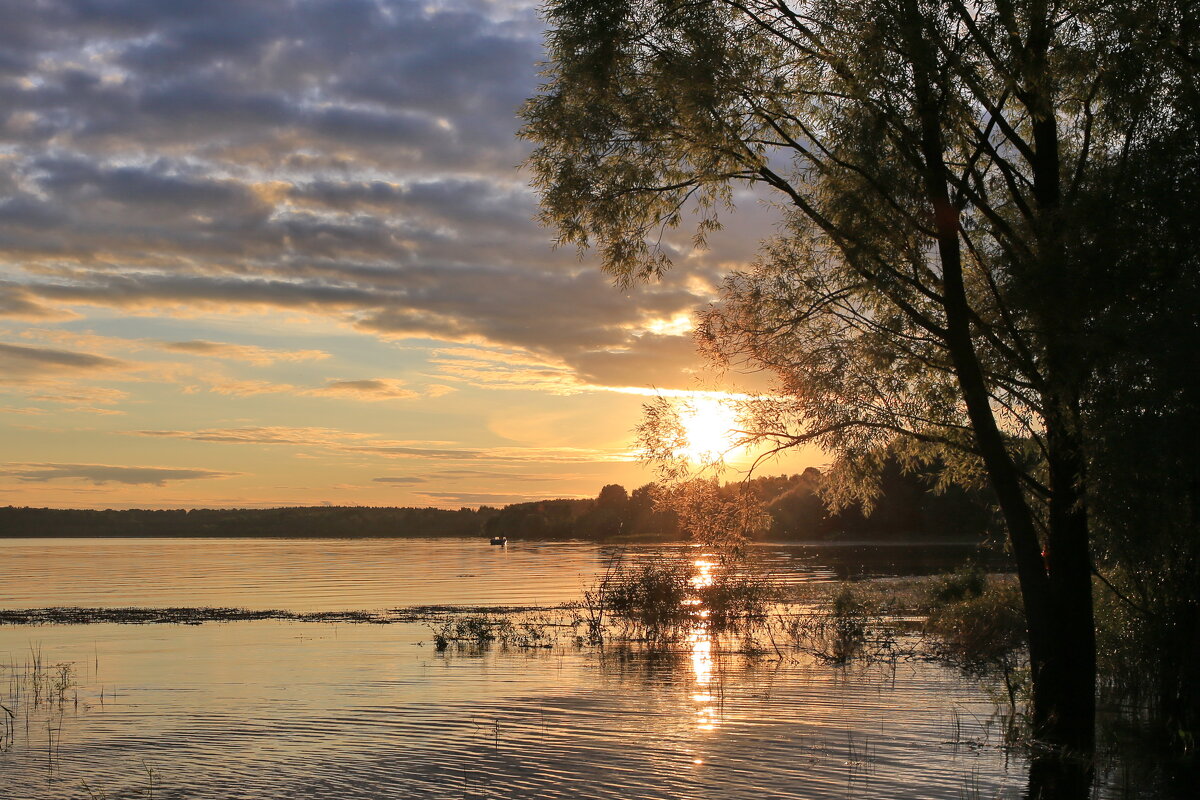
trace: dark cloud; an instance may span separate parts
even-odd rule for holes
[[[575,448],[496,447],[492,448],[460,448],[449,442],[409,441],[395,441],[383,440],[371,435],[326,428],[256,427],[185,430],[152,430],[130,431],[132,435],[159,438],[173,438],[204,442],[228,444],[281,445],[318,448],[391,459],[426,459],[433,460],[508,463],[592,463],[600,461],[631,461],[629,454],[602,450]],[[443,471],[437,474],[451,474]]]
[[[177,0],[94,4],[85,0],[29,4],[11,0],[0,5],[7,19],[23,19],[4,39],[4,72],[18,77],[36,71],[37,81],[4,87],[5,107],[33,112],[37,120],[7,126],[12,137],[29,142],[68,141],[76,145],[119,147],[124,139],[201,148],[256,141],[279,145],[391,151],[352,153],[358,158],[395,160],[397,147],[406,149],[409,164],[446,166],[467,157],[477,166],[505,153],[514,164],[522,151],[511,135],[513,110],[532,86],[541,39],[532,5],[509,13],[488,4],[427,4],[362,0],[263,1],[181,12]]]
[[[14,477],[23,482],[47,482],[57,480],[84,480],[96,485],[115,483],[130,485],[147,485],[164,486],[169,482],[214,478],[233,477],[236,473],[220,472],[202,469],[192,469],[116,466],[88,464],[65,464],[43,463],[35,464],[9,465],[6,469],[0,470],[0,474]]]
[[[402,476],[392,477],[378,477],[371,479],[377,483],[402,485],[417,484],[429,482],[427,478],[412,476]]]
[[[64,316],[63,312],[49,307],[37,301],[34,295],[27,288],[6,282],[0,281],[0,317],[9,317],[31,319],[52,319]]]
[[[49,374],[74,373],[83,373],[117,369],[127,366],[125,362],[112,358],[86,353],[48,348],[24,346],[0,343],[0,377],[21,379]]]
[[[643,336],[646,321],[669,319],[707,299],[707,288],[677,279],[622,295],[594,268],[548,246],[550,234],[534,225],[535,198],[515,169],[528,150],[515,136],[517,107],[537,89],[542,30],[534,3],[392,0],[273,0],[221,4],[220,14],[202,0],[0,0],[0,148],[0,315],[34,318],[62,315],[74,304],[146,309],[157,306],[266,306],[327,314],[380,336],[484,342],[529,350],[578,370],[582,382],[682,386],[695,360],[681,355],[690,342]],[[729,254],[719,249],[689,265],[689,273],[709,277]]]
[[[326,359],[330,353],[318,350],[279,350],[249,345],[201,340],[159,342],[159,345],[165,350],[193,355],[242,361],[258,365],[264,365],[280,362],[289,362]]]
[[[375,379],[343,380],[330,380],[322,387],[306,390],[304,394],[313,396],[346,398],[367,401],[376,401],[396,399],[411,399],[419,396],[418,392],[405,388],[403,382],[396,379],[377,378]]]
[[[586,350],[570,355],[566,360],[584,382],[605,386],[627,386],[638,387],[655,386],[665,388],[703,388],[694,385],[698,378],[701,363],[691,336],[644,334],[627,348],[611,350]]]

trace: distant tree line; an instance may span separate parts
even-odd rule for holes
[[[0,536],[7,537],[366,537],[465,536],[478,535],[489,516],[498,512],[493,508],[449,510],[434,508],[358,507],[319,506],[260,509],[124,510],[87,510],[13,507],[0,508]]]
[[[744,483],[727,483],[719,490],[730,495],[747,487],[765,507],[772,523],[763,537],[770,540],[981,540],[987,536],[995,524],[990,498],[987,492],[971,492],[955,487],[935,494],[927,476],[906,473],[893,460],[883,468],[880,496],[868,514],[857,507],[831,512],[821,494],[824,474],[814,467],[799,474],[759,477]],[[675,512],[660,508],[655,501],[656,484],[650,483],[629,492],[617,483],[605,486],[596,499],[556,500],[512,504],[494,514],[484,523],[487,534],[519,538],[644,539],[678,539],[683,537]]]
[[[655,500],[656,484],[650,483],[629,492],[618,484],[606,485],[595,499],[558,499],[513,504],[500,509],[488,506],[450,510],[434,508],[321,506],[261,509],[125,510],[94,510],[0,507],[0,537],[404,537],[502,535],[515,538],[610,540],[621,539],[671,540],[683,537],[674,511],[660,509]],[[987,497],[954,488],[938,495],[930,491],[928,483],[919,475],[905,475],[894,463],[884,470],[881,497],[868,515],[856,509],[830,513],[819,494],[824,475],[813,467],[800,474],[754,478],[747,483],[773,519],[766,538],[781,540],[887,539],[949,540],[980,539],[987,533],[992,517]],[[726,484],[719,491],[733,493],[740,484]]]

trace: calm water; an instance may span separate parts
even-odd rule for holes
[[[441,539],[292,540],[273,539],[0,539],[0,608],[171,606],[229,606],[300,611],[371,610],[422,605],[503,605],[554,604],[578,599],[580,586],[600,573],[616,548],[576,542],[514,542],[504,547],[489,547],[485,540]],[[785,581],[830,580],[840,574],[914,574],[944,569],[960,562],[976,550],[960,546],[939,546],[926,549],[877,545],[815,546],[766,545],[756,549]],[[683,552],[685,546],[640,546],[627,548],[631,557]]]
[[[0,758],[0,799],[149,797],[162,798],[707,798],[1018,798],[1024,790],[1028,765],[1003,750],[989,694],[954,671],[923,663],[843,669],[808,662],[748,661],[702,636],[666,656],[565,647],[543,651],[435,652],[427,626],[250,622],[200,625],[0,627],[0,702],[12,702],[16,673],[34,659],[72,665],[74,684],[62,705],[30,711],[29,696],[20,697]],[[229,605],[302,611],[389,608],[434,604],[553,604],[578,598],[580,585],[603,570],[609,551],[580,543],[514,543],[501,550],[477,541],[431,540],[0,540],[0,607]],[[795,580],[828,580],[846,561],[808,550],[773,546],[765,551],[775,569]],[[643,547],[632,555],[661,555],[663,548]]]

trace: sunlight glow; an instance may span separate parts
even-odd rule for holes
[[[668,319],[652,319],[645,323],[645,330],[650,333],[658,335],[680,336],[690,333],[694,327],[690,313],[680,313]]]
[[[694,399],[681,408],[680,421],[686,441],[680,453],[695,462],[712,462],[726,456],[737,447],[737,412],[733,407],[714,398],[700,397]]]
[[[706,630],[696,629],[688,638],[691,649],[693,670],[696,684],[700,687],[706,687],[711,683],[713,668],[712,641]]]
[[[714,675],[714,641],[708,620],[710,613],[703,605],[702,598],[691,598],[683,601],[685,605],[691,606],[693,616],[696,621],[688,637],[695,683],[695,690],[692,696],[697,705],[696,714],[698,730],[713,731],[720,721],[718,711],[713,704],[714,698],[710,690]],[[697,590],[712,586],[714,582],[713,570],[717,567],[716,562],[703,558],[694,560],[695,573],[690,580],[690,585]]]
[[[706,690],[713,680],[713,642],[709,633],[704,627],[697,627],[691,634],[688,639],[692,652],[692,664],[697,690],[692,696],[698,705],[696,712],[696,727],[700,730],[710,731],[715,729],[719,721],[717,710],[712,703],[713,695]]]

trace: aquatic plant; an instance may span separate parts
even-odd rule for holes
[[[584,591],[584,601],[579,605],[581,620],[588,624],[588,642],[597,644],[603,637],[606,618],[625,631],[637,629],[636,638],[666,642],[678,640],[699,620],[710,630],[718,631],[744,624],[748,619],[765,617],[771,601],[778,597],[778,589],[772,579],[747,560],[726,563],[672,558],[658,558],[631,563],[618,561],[609,565],[602,578]]]
[[[1026,701],[1028,689],[1028,674],[1025,649],[1026,635],[1019,591],[1014,582],[1009,580],[992,582],[978,594],[943,604],[932,609],[924,625],[924,631],[929,652],[940,660],[979,675],[996,674],[1002,678],[1010,707],[1015,714]]]
[[[633,565],[621,571],[607,594],[607,608],[610,613],[636,621],[653,633],[660,633],[689,616],[692,609],[685,603],[693,591],[691,569],[683,562],[664,560]]]
[[[512,623],[504,617],[485,615],[470,615],[461,617],[448,619],[433,629],[435,647],[439,651],[445,651],[451,642],[467,645],[483,646],[502,637],[504,630],[511,627]]]
[[[899,654],[896,637],[887,619],[855,592],[849,584],[844,584],[828,601],[799,613],[778,614],[775,620],[765,627],[775,653],[785,657],[788,651],[801,652],[831,664],[845,664],[856,659],[872,662],[895,659]]]
[[[988,586],[988,577],[980,561],[970,560],[953,571],[937,577],[929,588],[930,599],[933,604],[940,605],[957,602],[980,596]]]

